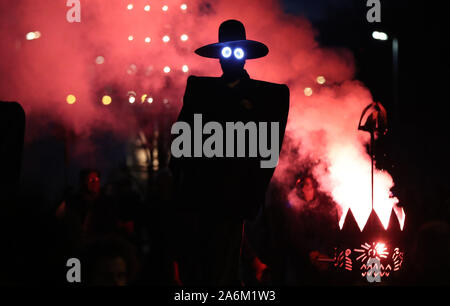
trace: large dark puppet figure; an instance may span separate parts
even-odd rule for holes
[[[178,253],[176,257],[179,267],[180,280],[185,285],[239,285],[239,261],[244,220],[255,218],[259,208],[264,202],[266,192],[277,162],[270,168],[261,167],[260,162],[268,158],[256,157],[186,157],[176,158],[172,156],[170,165],[175,181],[175,204],[179,219],[175,228]],[[237,20],[229,20],[222,23],[219,29],[219,43],[211,44],[200,48],[195,51],[200,56],[211,58],[219,58],[223,73],[222,77],[189,77],[182,107],[178,120],[189,123],[194,139],[194,114],[201,114],[203,124],[213,121],[220,123],[225,133],[226,122],[256,123],[267,122],[270,128],[272,122],[276,122],[280,125],[275,138],[278,143],[277,158],[281,148],[289,110],[289,90],[287,86],[250,79],[244,67],[246,59],[254,59],[266,56],[269,50],[263,43],[247,40],[244,25]],[[257,140],[259,146],[260,140],[246,131],[245,144],[248,153],[250,143]],[[271,142],[271,131],[268,127],[267,142]],[[234,150],[236,151],[237,141],[234,137]],[[224,153],[227,141],[223,141]],[[193,140],[190,147],[194,148]]]

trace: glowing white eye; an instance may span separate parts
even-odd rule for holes
[[[242,59],[244,56],[244,52],[242,48],[236,48],[234,51],[234,56],[238,59]]]
[[[229,58],[231,56],[232,52],[231,48],[229,47],[224,47],[222,50],[222,56],[225,58]]]

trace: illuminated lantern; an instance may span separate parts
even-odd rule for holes
[[[402,269],[404,257],[404,247],[402,243],[403,223],[402,219],[404,215],[399,215],[392,209],[388,227],[389,228],[385,229],[378,216],[373,209],[362,231],[361,232],[350,208],[346,216],[343,226],[338,235],[339,245],[335,248],[334,267],[337,269],[347,273],[346,278],[350,280],[357,278],[365,279],[370,282],[368,275],[380,281],[384,281]]]
[[[335,249],[334,267],[343,273],[341,279],[353,281],[357,278],[370,283],[390,280],[402,269],[404,258],[403,234],[405,218],[404,210],[395,203],[390,206],[378,207],[378,210],[374,209],[374,190],[373,186],[374,164],[374,154],[371,152],[372,165],[372,207],[370,215],[365,223],[357,222],[351,207],[343,214],[344,220],[338,236],[338,245]],[[375,135],[387,133],[387,116],[384,108],[379,102],[374,102],[364,109],[359,123],[358,130],[369,132],[371,136],[371,141],[370,145],[371,151],[374,145]],[[384,226],[380,215],[386,216],[388,212],[389,220]],[[361,223],[363,226],[360,230]]]

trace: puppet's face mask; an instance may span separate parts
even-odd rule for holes
[[[242,48],[238,47],[232,49],[231,47],[225,46],[221,51],[220,63],[224,74],[239,74],[243,70],[245,63],[245,52]]]

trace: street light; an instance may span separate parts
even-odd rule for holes
[[[398,64],[399,44],[397,37],[393,37],[392,39],[392,43],[393,77],[393,91],[394,113],[396,117],[397,115],[399,100],[399,92],[398,88],[399,78],[399,68]],[[385,41],[389,39],[389,37],[386,33],[378,31],[373,31],[372,36],[374,39],[378,40]]]
[[[372,36],[373,38],[377,40],[381,40],[383,41],[388,40],[389,37],[388,36],[386,33],[377,31],[373,31]]]

